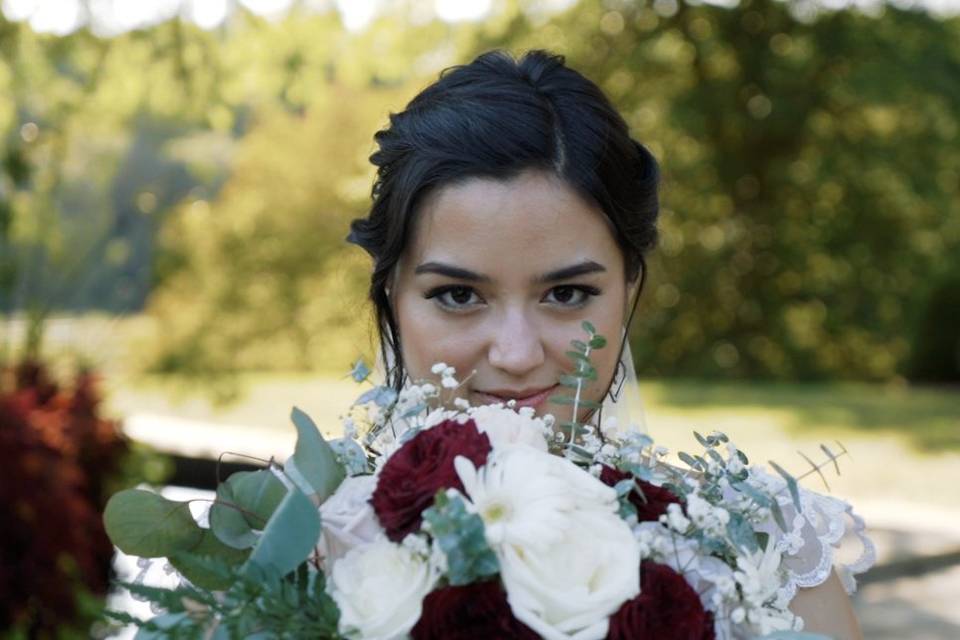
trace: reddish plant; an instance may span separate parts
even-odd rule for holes
[[[56,637],[57,629],[81,622],[83,615],[78,606],[77,590],[99,595],[107,593],[113,549],[105,533],[100,517],[111,481],[116,479],[129,446],[113,422],[100,418],[95,376],[82,372],[69,390],[62,389],[52,381],[44,366],[30,361],[4,373],[0,382],[0,451],[4,452],[0,472],[0,503],[12,516],[0,530],[0,628],[19,628],[32,638]]]

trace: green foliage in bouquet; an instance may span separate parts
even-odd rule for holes
[[[593,324],[585,320],[581,326],[587,334],[587,341],[571,340],[571,349],[566,354],[573,364],[572,373],[559,375],[559,384],[571,391],[567,394],[554,394],[549,399],[552,404],[571,406],[571,418],[558,423],[560,431],[565,437],[564,448],[570,453],[581,456],[585,460],[591,459],[591,454],[575,445],[577,437],[590,434],[592,430],[580,421],[580,409],[595,411],[601,409],[601,403],[583,398],[585,385],[597,381],[597,372],[590,359],[592,351],[605,347],[607,342],[605,337],[597,333]]]
[[[442,491],[437,493],[433,507],[424,511],[423,518],[427,525],[427,529],[445,555],[448,563],[448,576],[450,584],[456,586],[469,584],[496,575],[500,569],[498,560],[486,541],[483,521],[478,514],[468,512],[462,498],[455,494],[451,496]]]
[[[116,621],[139,625],[138,640],[150,640],[155,638],[224,640],[232,638],[315,638],[319,640],[340,638],[337,632],[338,612],[335,604],[325,592],[325,581],[322,572],[310,571],[304,563],[291,575],[285,577],[274,571],[246,571],[226,565],[221,561],[197,557],[194,562],[229,587],[219,593],[185,584],[174,590],[129,583],[124,584],[132,593],[149,600],[163,608],[167,612],[146,622],[120,612],[108,612]]]
[[[119,492],[110,499],[104,513],[105,528],[113,543],[126,553],[147,558],[166,557],[188,582],[173,590],[126,583],[124,587],[160,606],[166,613],[147,622],[119,612],[107,612],[116,621],[140,625],[139,638],[161,637],[190,638],[212,633],[214,638],[249,637],[297,637],[336,638],[337,609],[324,590],[324,576],[309,564],[320,530],[320,517],[316,506],[333,493],[346,476],[343,462],[306,414],[295,407],[291,416],[298,433],[295,452],[282,466],[271,460],[265,470],[236,472],[219,485],[216,497],[209,511],[209,527],[201,527],[192,515],[189,502],[170,500],[149,490],[131,489]]]

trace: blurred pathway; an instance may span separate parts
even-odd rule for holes
[[[878,562],[875,568],[863,576],[854,601],[866,640],[960,640],[960,512],[952,512],[915,503],[888,502],[876,501],[856,505],[870,526],[870,534],[878,548]]]

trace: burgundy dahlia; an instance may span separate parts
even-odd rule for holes
[[[435,494],[441,489],[452,488],[463,491],[463,486],[454,468],[454,458],[464,456],[479,467],[485,463],[491,448],[488,436],[478,430],[473,420],[462,423],[452,420],[447,420],[416,435],[403,445],[388,459],[381,472],[370,502],[389,539],[399,542],[408,534],[420,529],[422,512],[433,504]]]
[[[489,581],[463,586],[450,586],[433,591],[424,599],[421,617],[411,631],[412,640],[486,640],[493,639],[538,640],[539,636],[514,617],[507,601],[505,592],[499,581]]]
[[[648,640],[656,638],[676,640],[715,640],[713,616],[704,609],[697,593],[682,576],[666,565],[645,561],[641,565],[641,594],[627,602],[611,617],[607,640]]]
[[[657,521],[661,515],[666,514],[668,505],[672,503],[681,503],[680,499],[673,493],[667,489],[636,478],[636,488],[629,494],[629,499],[636,509],[638,516],[638,521]],[[631,478],[631,474],[603,464],[601,471],[600,480],[605,484],[612,487],[621,481]]]

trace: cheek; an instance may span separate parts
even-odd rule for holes
[[[407,373],[414,380],[435,378],[430,370],[433,364],[441,361],[457,370],[457,378],[461,380],[478,367],[478,361],[482,354],[482,349],[476,332],[461,318],[442,313],[428,300],[398,301],[397,312],[401,338],[401,348]]]

